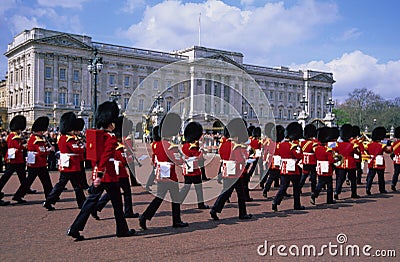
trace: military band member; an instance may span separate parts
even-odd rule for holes
[[[303,164],[302,172],[302,176],[300,182],[300,189],[302,189],[306,181],[307,177],[309,177],[311,184],[311,193],[315,191],[317,178],[316,171],[316,165],[317,163],[314,151],[314,148],[318,145],[318,141],[316,140],[316,136],[317,128],[312,124],[307,124],[304,129],[304,140],[299,143],[302,149],[303,153],[302,166]]]
[[[393,191],[397,191],[396,188],[397,183],[400,172],[400,126],[398,127],[396,127],[394,131],[394,136],[395,140],[392,145],[393,159],[394,169],[394,173],[392,179],[391,186],[391,190]]]
[[[189,223],[182,222],[180,212],[180,201],[178,179],[175,169],[177,165],[182,165],[184,161],[177,145],[172,143],[172,137],[178,135],[181,125],[181,120],[180,116],[174,113],[168,113],[161,121],[159,129],[159,134],[162,139],[155,149],[154,153],[157,160],[156,176],[157,184],[157,194],[156,196],[144,212],[139,218],[139,224],[142,229],[145,230],[148,228],[146,224],[147,220],[151,220],[160,206],[169,190],[171,198],[173,226],[174,228],[183,227],[187,227]]]
[[[335,192],[334,197],[337,201],[339,199],[339,195],[342,191],[342,187],[347,175],[350,181],[351,185],[351,198],[359,198],[359,195],[357,195],[356,168],[356,163],[354,155],[360,154],[358,144],[349,142],[352,137],[353,133],[352,125],[348,124],[343,124],[340,129],[340,137],[342,141],[337,143],[337,147],[333,149],[338,154],[343,157],[341,164],[337,166],[336,173],[336,188]]]
[[[152,167],[153,167],[151,172],[147,180],[145,188],[147,191],[151,191],[151,188],[150,188],[154,183],[154,181],[156,177],[155,172],[157,163],[155,152],[156,152],[156,148],[162,146],[161,142],[161,138],[159,135],[159,126],[155,126],[152,130],[151,155]]]
[[[384,172],[385,170],[385,162],[383,154],[391,152],[391,148],[385,144],[380,143],[386,136],[386,129],[383,127],[376,127],[372,132],[372,141],[365,148],[366,152],[370,157],[368,164],[369,172],[368,170],[366,189],[366,194],[371,196],[371,189],[374,178],[377,173],[378,177],[379,191],[381,193],[387,193],[385,186]]]
[[[32,126],[32,133],[28,140],[27,145],[27,164],[28,174],[27,178],[21,186],[20,186],[12,199],[20,203],[27,203],[23,198],[27,193],[36,178],[38,176],[43,186],[45,197],[47,198],[53,188],[47,167],[47,156],[49,155],[50,151],[55,149],[45,140],[44,133],[48,130],[49,122],[49,118],[46,116],[42,116],[35,120],[34,124]]]
[[[133,210],[132,197],[132,193],[130,185],[129,176],[127,169],[128,164],[127,162],[126,151],[122,138],[122,133],[123,121],[133,123],[127,119],[122,116],[120,116],[117,121],[114,133],[118,140],[118,144],[116,149],[114,158],[119,184],[123,192],[124,204],[124,214],[125,218],[135,218],[139,217],[139,213],[135,213]],[[109,194],[105,193],[100,199],[96,207],[95,211],[92,211],[92,215],[95,219],[99,219],[97,212],[101,212],[102,210],[110,200]]]
[[[90,187],[89,186],[87,179],[85,162],[86,164],[86,144],[85,133],[84,135],[83,130],[85,127],[85,123],[84,119],[80,118],[76,118],[76,120],[73,129],[74,129],[74,133],[80,144],[84,145],[85,150],[84,151],[81,155],[80,165],[81,169],[81,175],[79,176],[80,180],[81,187],[86,190]]]
[[[6,137],[7,148],[8,148],[4,157],[6,165],[6,170],[0,180],[0,205],[7,205],[11,202],[7,201],[3,201],[4,194],[5,193],[1,192],[13,173],[16,172],[21,185],[22,185],[26,178],[26,171],[25,173],[26,166],[24,156],[24,150],[26,150],[25,140],[22,135],[22,131],[26,129],[26,118],[21,115],[16,115],[10,122],[10,127],[11,133]]]
[[[220,140],[220,143],[218,148],[218,152],[220,156],[220,165],[218,169],[217,179],[217,183],[222,184],[222,170],[223,160],[229,160],[230,155],[231,151],[232,143],[231,141],[229,132],[226,126],[225,126],[223,130],[223,135]]]
[[[364,147],[362,142],[361,139],[361,135],[359,126],[352,126],[353,134],[353,139],[349,141],[355,144],[357,144],[360,152],[355,154],[354,156],[356,164],[356,178],[357,184],[363,184],[362,181],[362,174],[363,172],[361,162],[362,164],[362,155],[364,151]]]
[[[283,199],[285,193],[291,181],[293,186],[294,208],[296,210],[303,210],[306,208],[300,204],[300,185],[301,173],[299,165],[298,165],[303,156],[298,140],[303,137],[303,130],[301,125],[296,122],[291,122],[287,127],[285,133],[285,139],[279,144],[277,149],[280,157],[281,157],[280,173],[281,175],[281,184],[279,189],[272,204],[272,211],[278,211],[278,207]]]
[[[119,183],[114,163],[115,151],[117,144],[117,139],[113,133],[112,133],[115,128],[115,123],[118,119],[119,111],[118,105],[114,102],[107,101],[98,106],[96,113],[96,125],[102,138],[102,143],[103,149],[98,160],[92,162],[93,170],[92,177],[93,183],[89,195],[86,199],[77,217],[67,232],[67,235],[79,240],[83,240],[84,238],[80,233],[84,228],[91,213],[95,208],[104,190],[108,193],[114,210],[114,216],[116,223],[116,237],[129,237],[135,235],[135,230],[129,228],[124,216],[123,207]]]
[[[62,192],[68,182],[70,181],[74,190],[78,208],[81,208],[86,198],[81,183],[82,178],[81,165],[82,156],[84,151],[84,146],[75,135],[73,130],[76,123],[76,115],[72,112],[67,112],[62,115],[60,119],[60,131],[61,135],[58,140],[58,147],[60,152],[59,167],[60,175],[59,180],[46,198],[46,200],[43,204],[43,207],[50,211],[55,209],[53,206],[60,198]]]
[[[190,122],[184,130],[184,136],[185,142],[182,147],[182,151],[187,159],[187,165],[183,165],[184,185],[180,192],[182,199],[182,204],[189,191],[192,183],[194,185],[197,197],[198,209],[209,209],[209,206],[204,204],[203,190],[202,183],[202,178],[201,165],[204,164],[204,157],[202,149],[200,148],[199,141],[203,134],[203,129],[200,123],[196,122]]]
[[[216,200],[210,211],[211,218],[214,220],[219,220],[217,213],[221,213],[224,206],[234,190],[236,190],[238,201],[239,215],[239,219],[251,219],[252,215],[247,213],[245,199],[243,192],[245,180],[244,182],[244,178],[246,175],[246,161],[248,158],[248,152],[247,148],[244,144],[248,139],[245,123],[241,118],[235,118],[228,123],[227,128],[230,134],[232,146],[228,160],[223,162],[222,172],[223,182],[223,190]]]
[[[311,204],[315,205],[315,200],[319,195],[323,187],[326,186],[327,188],[327,204],[334,204],[335,202],[333,199],[333,178],[332,180],[333,172],[333,167],[336,160],[335,159],[333,149],[327,146],[327,140],[329,129],[328,127],[322,127],[317,130],[317,138],[319,143],[314,149],[316,160],[316,172],[318,176],[318,183],[315,190],[311,193]]]
[[[249,190],[249,185],[251,177],[255,171],[257,167],[259,159],[262,155],[262,149],[261,132],[261,128],[259,127],[254,127],[252,130],[252,135],[250,141],[250,146],[249,144],[250,149],[249,153],[254,161],[254,162],[247,164],[249,166],[245,169],[248,169],[248,172],[246,173],[245,180],[244,189],[245,201],[249,202],[254,200],[250,197]]]

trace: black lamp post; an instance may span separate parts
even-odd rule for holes
[[[304,112],[306,112],[306,107],[308,103],[308,100],[307,102],[306,98],[304,94],[302,97],[302,101],[301,99],[300,103],[302,106]]]
[[[88,70],[93,76],[94,86],[92,107],[93,113],[92,128],[95,128],[96,119],[97,101],[97,89],[98,75],[103,67],[103,63],[102,58],[97,56],[98,52],[96,48],[93,53],[93,58],[88,60]]]
[[[118,99],[122,96],[121,95],[118,90],[118,88],[119,87],[115,86],[113,91],[112,91],[110,95],[113,99],[112,100],[118,103]]]

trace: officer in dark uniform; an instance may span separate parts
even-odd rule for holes
[[[178,148],[178,145],[172,143],[172,137],[178,135],[181,125],[181,120],[180,116],[174,113],[168,113],[161,121],[159,129],[159,134],[162,139],[154,150],[157,165],[156,168],[157,192],[156,196],[144,212],[139,218],[139,224],[143,231],[147,229],[146,221],[151,220],[160,206],[168,192],[170,192],[172,209],[173,227],[177,228],[182,227],[187,227],[189,223],[182,222],[180,214],[180,201],[178,179],[175,170],[176,165],[182,165],[184,161],[183,157]]]
[[[229,132],[232,146],[229,160],[224,160],[222,168],[223,186],[223,190],[216,200],[210,211],[211,218],[215,220],[219,220],[217,213],[221,213],[224,206],[234,190],[236,191],[238,200],[239,215],[239,219],[251,219],[252,215],[247,213],[244,192],[245,177],[247,172],[246,167],[246,161],[248,158],[247,146],[243,145],[248,139],[248,133],[246,132],[246,128],[244,120],[240,118],[234,118],[228,123],[227,128]]]
[[[60,119],[60,131],[61,135],[58,140],[58,145],[60,152],[60,162],[59,167],[60,175],[59,180],[56,184],[53,189],[47,197],[45,202],[43,203],[43,207],[50,211],[56,209],[52,206],[60,199],[60,196],[69,180],[73,187],[75,194],[78,208],[81,208],[86,198],[81,185],[81,161],[84,150],[84,146],[77,138],[74,133],[73,127],[76,122],[76,115],[72,112],[67,112],[62,115]]]
[[[26,166],[24,156],[24,149],[26,151],[25,140],[20,133],[26,128],[26,119],[23,115],[18,115],[12,118],[10,123],[10,127],[11,133],[6,137],[7,149],[5,156],[6,170],[0,180],[0,201],[0,205],[7,205],[11,202],[1,200],[4,196],[4,193],[1,191],[9,180],[12,174],[16,172],[21,185],[26,179],[26,174],[25,170]]]
[[[23,198],[28,192],[36,177],[39,177],[43,187],[45,196],[47,198],[53,188],[47,167],[47,157],[54,148],[45,140],[44,133],[48,130],[49,120],[48,116],[42,116],[35,120],[34,124],[32,126],[32,133],[28,140],[27,147],[27,156],[28,176],[24,183],[20,186],[12,199],[19,203],[27,203]]]
[[[93,184],[90,190],[90,194],[86,199],[77,217],[67,232],[67,235],[79,240],[83,240],[85,238],[78,232],[83,230],[92,211],[94,211],[99,200],[104,190],[109,194],[114,211],[114,215],[116,223],[116,233],[117,237],[129,237],[135,235],[135,230],[129,228],[124,216],[123,207],[119,183],[114,164],[115,150],[117,146],[117,139],[113,133],[112,133],[115,128],[115,123],[118,118],[119,110],[118,105],[114,102],[107,101],[100,105],[96,111],[96,126],[99,130],[103,140],[103,149],[99,159],[92,164],[93,168],[93,175],[92,173]]]
[[[190,122],[186,127],[184,131],[184,136],[185,142],[182,147],[182,151],[185,156],[188,160],[188,165],[183,165],[184,185],[180,192],[182,199],[182,204],[189,191],[192,183],[194,184],[197,197],[198,209],[209,209],[209,206],[204,204],[204,199],[203,194],[201,165],[204,164],[204,158],[202,149],[200,148],[199,141],[203,134],[203,129],[200,123],[196,122]]]
[[[274,211],[278,211],[277,207],[281,202],[283,200],[284,194],[289,186],[290,182],[293,184],[294,210],[303,210],[306,208],[300,204],[300,186],[301,172],[298,163],[302,159],[303,155],[298,141],[303,135],[303,130],[301,125],[296,122],[291,122],[287,127],[285,133],[285,139],[279,144],[277,149],[278,153],[281,158],[280,172],[281,176],[281,184],[279,189],[272,204],[272,208]]]

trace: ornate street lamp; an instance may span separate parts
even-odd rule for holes
[[[122,96],[121,95],[118,90],[118,88],[119,87],[115,86],[114,89],[110,94],[110,95],[113,99],[112,100],[118,103],[118,99]]]
[[[328,102],[326,104],[328,107],[329,113],[332,113],[332,109],[333,109],[335,103],[334,102],[332,99],[333,98],[329,98]]]
[[[93,100],[92,104],[93,114],[92,127],[95,128],[96,119],[97,101],[97,89],[98,75],[103,67],[103,63],[102,58],[97,56],[98,52],[96,48],[93,53],[93,58],[88,60],[88,70],[93,76],[94,85],[93,96]]]

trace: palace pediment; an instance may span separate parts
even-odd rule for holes
[[[323,82],[334,83],[335,81],[331,76],[331,75],[326,74],[322,73],[320,74],[319,74],[309,79],[311,81],[316,81]]]
[[[42,38],[35,40],[35,42],[40,43],[48,44],[73,48],[88,49],[93,49],[91,46],[67,34],[59,34],[61,35],[57,35],[49,37]]]

